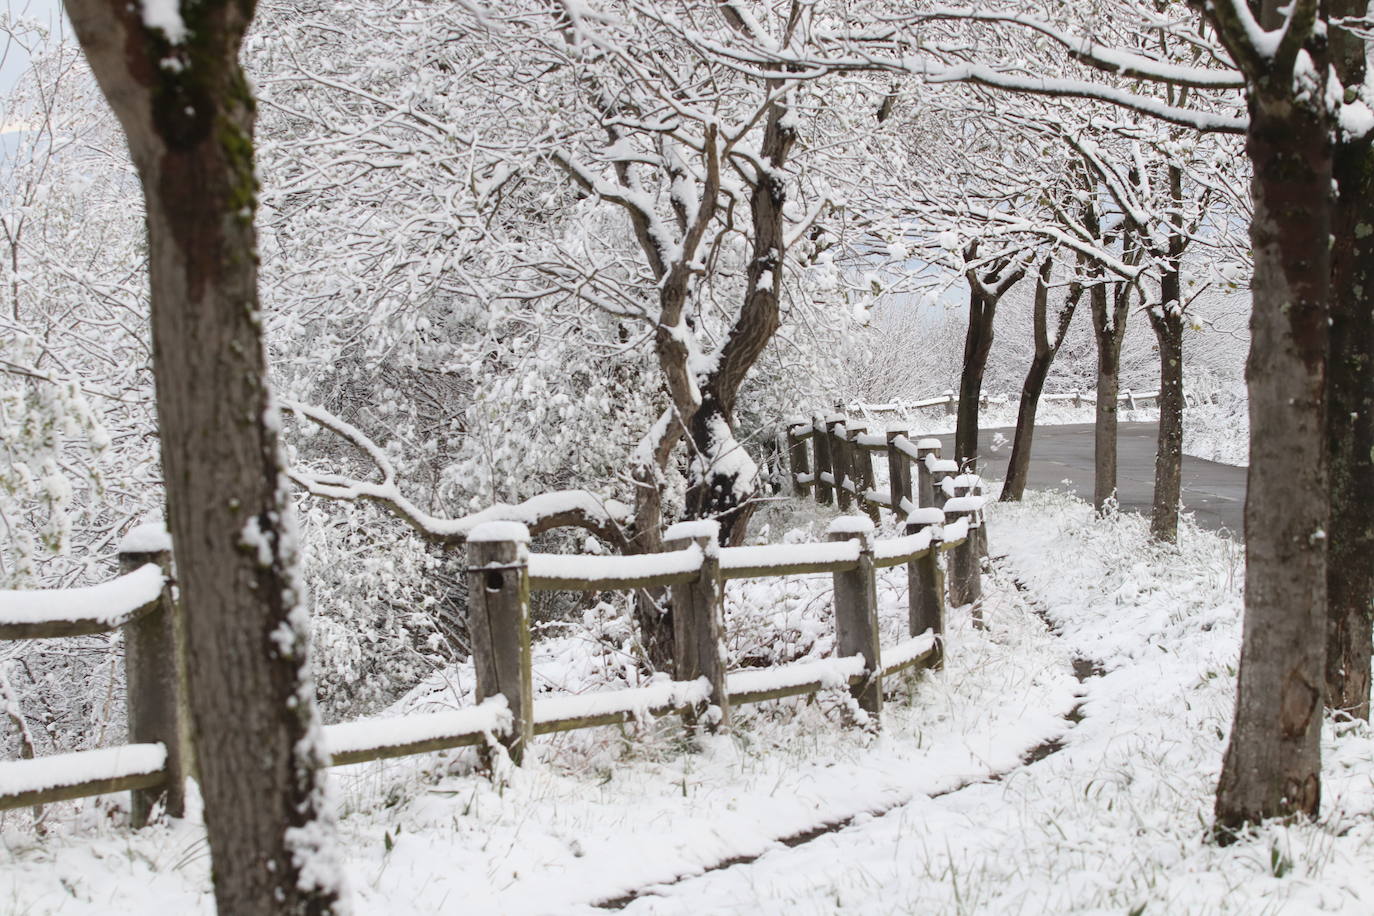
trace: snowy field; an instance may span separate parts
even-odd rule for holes
[[[985,582],[987,630],[973,630],[967,608],[952,611],[947,666],[895,685],[879,736],[844,725],[850,706],[842,693],[742,707],[736,732],[693,751],[674,722],[592,730],[538,739],[536,760],[499,787],[474,774],[469,750],[336,769],[334,783],[355,907],[359,913],[731,913],[1370,913],[1374,906],[1374,741],[1364,724],[1327,725],[1323,817],[1319,823],[1267,828],[1225,850],[1204,841],[1235,690],[1243,554],[1232,541],[1189,528],[1175,550],[1150,543],[1145,520],[1131,515],[1096,523],[1087,504],[1062,495],[1032,493],[1023,505],[993,505],[990,535],[994,566]],[[26,812],[9,812],[0,823],[6,855],[0,865],[0,913],[212,913],[206,843],[196,816],[129,834],[106,799],[67,804],[42,839],[33,836]],[[827,577],[731,584],[727,605],[735,665],[824,656],[831,650]],[[576,627],[553,628],[537,648],[537,685],[586,691],[634,682],[623,653],[626,625],[601,607]],[[461,702],[470,690],[471,671],[456,670],[434,679],[397,706],[396,713]],[[899,639],[906,591],[900,568],[880,579],[885,646]],[[816,539],[825,520],[817,516],[770,520],[790,541]]]

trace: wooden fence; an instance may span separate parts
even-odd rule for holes
[[[866,416],[889,415],[896,417],[906,417],[918,410],[943,409],[944,414],[952,416],[956,414],[959,397],[953,390],[947,390],[941,395],[909,401],[899,399],[893,402],[876,404],[860,403],[846,405],[845,410],[851,413]],[[1075,408],[1097,405],[1095,394],[1075,389],[1069,392],[1044,394],[1039,399],[1041,403],[1071,403]],[[1158,406],[1160,390],[1137,392],[1127,388],[1118,395],[1118,404],[1131,410],[1149,406]],[[991,405],[1008,406],[1019,402],[1019,396],[983,394],[980,398],[980,409],[987,410]],[[1197,398],[1189,393],[1185,393],[1185,399],[1189,406],[1196,405]]]
[[[323,729],[333,766],[474,745],[487,748],[499,741],[517,764],[532,736],[677,714],[693,729],[727,726],[735,706],[847,687],[870,728],[880,725],[884,678],[917,666],[937,667],[942,663],[946,598],[960,606],[979,596],[982,499],[968,494],[919,507],[911,501],[909,468],[891,500],[906,521],[903,536],[878,540],[870,516],[841,516],[831,525],[825,542],[720,548],[715,522],[680,523],[666,531],[664,553],[631,557],[553,555],[528,552],[528,531],[519,523],[491,522],[473,529],[466,544],[469,619],[478,703],[460,711],[336,724]],[[0,605],[0,639],[52,638],[125,629],[130,745],[0,763],[0,810],[132,789],[134,826],[142,826],[160,796],[173,817],[184,814],[184,780],[193,773],[180,616],[171,594],[169,544],[144,532],[121,545],[122,578],[91,589],[8,594]],[[676,650],[673,679],[642,687],[580,695],[534,696],[531,671],[529,594],[543,589],[600,592],[670,587]],[[728,673],[723,652],[725,581],[818,573],[833,575],[836,658]],[[906,565],[909,589],[908,638],[886,648],[879,645],[875,569]],[[891,435],[880,437],[907,458],[934,455],[918,465],[920,486],[943,484],[949,462],[940,462],[938,448]]]

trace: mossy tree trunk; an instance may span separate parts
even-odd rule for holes
[[[238,62],[239,44],[255,10],[251,1],[199,0],[157,29],[146,26],[139,5],[121,0],[66,0],[66,10],[102,90],[123,125],[146,198],[154,366],[168,517],[186,626],[193,731],[219,911],[226,914],[314,914],[335,912],[338,899],[337,866],[330,860],[328,818],[323,799],[324,757],[307,657],[307,631],[288,485],[283,473],[277,418],[268,387],[257,286],[256,189],[253,166],[254,101]]]
[[[1229,840],[1238,828],[1270,817],[1317,816],[1320,802],[1320,739],[1325,668],[1326,554],[1328,535],[1328,489],[1325,396],[1331,266],[1332,113],[1326,106],[1327,34],[1318,0],[1297,0],[1282,10],[1277,0],[1264,0],[1262,26],[1283,33],[1275,48],[1255,48],[1252,28],[1229,3],[1208,5],[1207,13],[1246,78],[1248,111],[1247,150],[1253,165],[1251,238],[1253,255],[1251,346],[1246,373],[1251,411],[1249,472],[1245,511],[1246,555],[1245,609],[1235,718],[1218,785],[1215,826],[1219,839]]]

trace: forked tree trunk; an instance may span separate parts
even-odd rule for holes
[[[720,523],[720,540],[725,546],[742,543],[755,506],[752,500],[758,485],[756,467],[734,436],[734,410],[736,397],[749,372],[781,324],[782,275],[786,256],[786,184],[780,178],[797,138],[795,125],[784,102],[770,104],[760,149],[763,166],[751,185],[750,204],[753,232],[752,256],[745,273],[746,289],[744,304],[723,346],[715,369],[701,386],[702,400],[690,424],[694,453],[690,458],[697,466],[688,500],[688,515],[694,518],[716,518]],[[749,28],[728,5],[724,12],[732,27],[748,34]],[[765,82],[770,92],[778,92],[783,84],[778,79]]]
[[[996,310],[1001,298],[1025,275],[1025,265],[1013,265],[1010,261],[1002,260],[995,263],[987,272],[982,274],[975,268],[966,272],[970,292],[964,356],[961,372],[955,443],[955,459],[962,465],[978,456],[979,412],[982,388],[987,362],[994,337],[994,323]],[[976,257],[977,247],[975,242],[965,252],[966,259],[971,260]]]
[[[1354,139],[1342,133],[1337,136],[1333,165],[1338,194],[1333,215],[1331,315],[1327,385],[1329,417],[1327,447],[1330,466],[1327,590],[1326,704],[1361,720],[1369,718],[1371,678],[1371,614],[1374,610],[1374,445],[1374,139],[1369,134]],[[1341,28],[1331,33],[1333,63],[1344,86],[1352,87],[1364,84],[1366,41]],[[1331,0],[1331,16],[1364,16],[1367,4],[1361,0]]]
[[[1247,380],[1250,405],[1250,459],[1245,510],[1246,538],[1245,613],[1235,719],[1218,787],[1215,828],[1223,841],[1241,826],[1274,816],[1318,815],[1320,796],[1320,740],[1325,653],[1326,553],[1328,531],[1325,408],[1325,373],[1330,265],[1331,118],[1320,103],[1294,100],[1293,75],[1280,72],[1251,78],[1247,146],[1254,170],[1251,238],[1254,256],[1253,301]],[[1324,73],[1325,62],[1318,53],[1314,69]]]
[[[1048,258],[1042,265],[1037,283],[1034,305],[1033,326],[1035,351],[1021,391],[1015,435],[1000,501],[1015,501],[1023,498],[1027,481],[1038,405],[1049,371],[1066,335],[1083,288],[1080,284],[1075,283],[1060,310],[1054,340],[1050,341],[1047,325],[1048,300],[1052,261]]]
[[[154,368],[168,515],[187,636],[190,701],[217,905],[224,914],[309,914],[334,912],[338,891],[322,788],[326,755],[318,725],[307,655],[308,618],[297,568],[296,534],[267,379],[257,285],[252,95],[237,61],[239,44],[252,13],[252,4],[206,0],[180,6],[187,33],[178,45],[145,26],[138,5],[119,0],[67,0],[66,8],[94,73],[125,131],[143,186],[147,209]]]

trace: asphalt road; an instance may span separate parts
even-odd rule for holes
[[[1087,424],[1039,426],[1035,431],[1028,485],[1033,488],[1072,491],[1089,500],[1093,496],[1093,424]],[[1182,499],[1185,509],[1193,513],[1199,525],[1208,529],[1229,531],[1238,538],[1243,531],[1243,509],[1246,485],[1246,469],[1184,456],[1182,474]],[[1122,508],[1148,515],[1151,509],[1157,424],[1145,422],[1119,423],[1118,440],[1118,498]],[[1003,480],[1015,430],[1005,429],[980,430],[980,452],[984,457],[983,476],[989,480]],[[941,437],[944,455],[953,455],[953,435]],[[1006,441],[998,445],[998,435]]]

